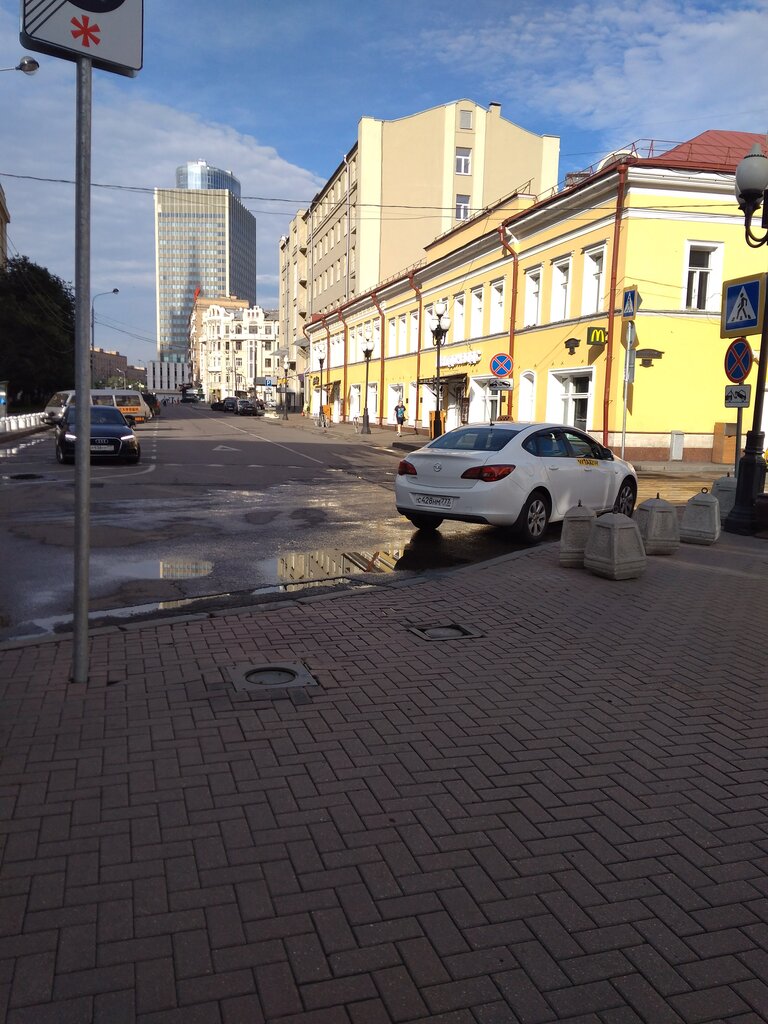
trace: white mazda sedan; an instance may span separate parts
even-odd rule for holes
[[[549,522],[561,521],[567,510],[580,503],[598,513],[614,510],[631,516],[637,495],[637,478],[633,465],[615,457],[611,451],[580,430],[563,424],[507,422],[461,426],[433,440],[400,462],[395,489],[397,510],[419,529],[434,530],[446,519],[497,526],[513,526],[526,543],[540,542]]]

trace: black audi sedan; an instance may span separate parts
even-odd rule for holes
[[[91,410],[90,455],[92,459],[109,459],[134,463],[139,463],[141,452],[140,443],[133,429],[132,417],[125,417],[118,408],[109,406],[93,406]],[[76,428],[76,406],[69,406],[55,430],[55,450],[56,458],[59,463],[73,463],[75,458]]]

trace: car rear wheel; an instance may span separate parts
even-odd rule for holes
[[[626,478],[621,485],[613,509],[614,512],[623,514],[631,517],[634,509],[636,498],[636,483],[630,478]]]
[[[417,514],[407,514],[406,517],[417,529],[427,531],[436,531],[443,521],[442,517],[421,515]]]
[[[58,444],[57,444],[55,448],[56,459],[59,464],[70,464],[74,462],[73,457],[65,456]]]
[[[544,493],[539,491],[530,495],[522,508],[516,524],[516,531],[521,540],[527,544],[534,544],[541,541],[546,531],[550,515],[550,507],[548,499]]]

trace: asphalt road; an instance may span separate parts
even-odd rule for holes
[[[449,567],[487,560],[517,547],[500,531],[445,522],[438,536],[424,537],[394,511],[393,481],[400,453],[297,428],[265,418],[242,418],[179,405],[140,429],[142,461],[138,466],[92,465],[91,610],[102,615],[151,614],[214,594],[218,601],[273,600],[300,587],[329,585],[328,581],[384,582],[391,573]],[[0,516],[0,561],[6,574],[0,592],[0,639],[48,632],[69,624],[73,604],[74,468],[55,463],[51,432],[0,450],[3,501]]]

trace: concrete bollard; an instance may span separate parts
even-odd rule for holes
[[[633,517],[638,526],[647,555],[666,555],[674,553],[680,545],[680,531],[677,512],[672,504],[662,499],[658,493],[656,498],[645,501],[635,509]]]
[[[725,477],[721,477],[715,480],[712,487],[711,494],[718,500],[719,506],[720,521],[722,526],[735,503],[737,479],[728,473]]]
[[[647,559],[643,542],[637,523],[626,515],[619,513],[608,513],[595,519],[590,530],[584,554],[584,567],[596,575],[615,580],[633,579],[642,575],[646,568]]]
[[[705,545],[709,545],[715,542],[719,537],[721,528],[719,501],[704,487],[701,492],[689,499],[685,507],[680,528],[680,537],[683,542]]]
[[[566,567],[584,567],[584,552],[592,522],[596,519],[594,510],[584,507],[580,500],[578,505],[568,509],[563,518],[560,548],[560,565]]]

